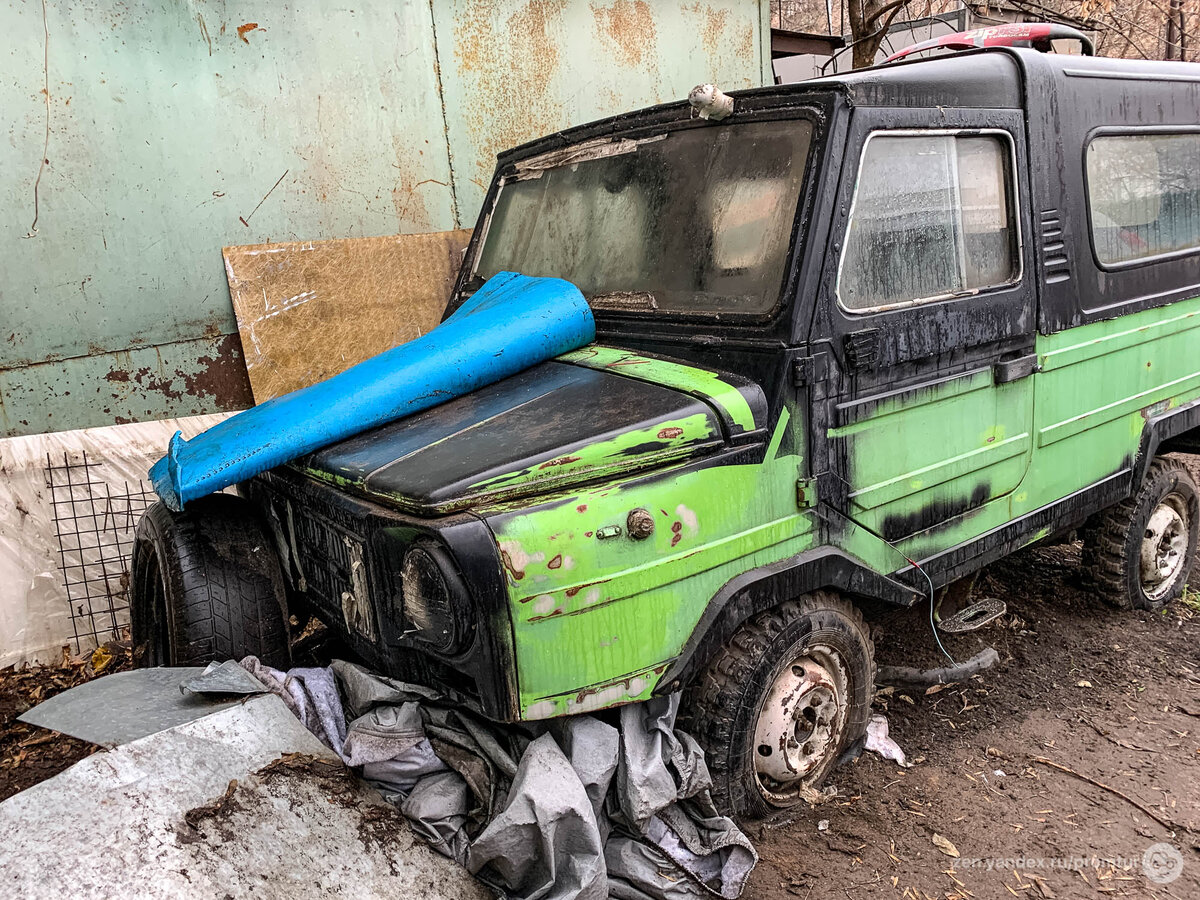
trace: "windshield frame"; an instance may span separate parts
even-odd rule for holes
[[[775,99],[770,105],[738,106],[732,116],[718,123],[699,118],[686,104],[672,104],[559,133],[501,154],[445,315],[451,314],[479,285],[473,284],[499,197],[504,186],[539,166],[537,162],[563,156],[571,157],[573,148],[584,148],[588,158],[594,153],[604,155],[603,145],[660,139],[668,133],[694,128],[720,128],[767,121],[807,121],[811,128],[805,171],[792,215],[790,229],[783,252],[784,262],[781,279],[772,304],[764,310],[751,312],[720,310],[685,311],[677,309],[617,309],[599,304],[592,309],[598,324],[638,323],[643,328],[649,322],[682,325],[709,325],[754,326],[775,321],[790,305],[798,277],[798,266],[808,235],[807,225],[823,167],[830,118],[827,93],[796,92]],[[628,121],[655,112],[672,112],[676,115],[655,117],[658,121]],[[769,88],[747,93],[767,92]]]

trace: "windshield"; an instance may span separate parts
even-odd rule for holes
[[[773,308],[779,296],[796,207],[805,172],[812,133],[810,121],[797,119],[686,129],[642,140],[604,141],[553,152],[525,163],[502,184],[475,270],[478,280],[502,271],[565,278],[579,287],[594,308],[687,313],[764,313]]]

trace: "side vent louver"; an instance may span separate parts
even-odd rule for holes
[[[1052,284],[1063,282],[1071,279],[1070,264],[1064,239],[1061,214],[1056,210],[1043,210],[1040,215],[1040,224],[1043,267],[1043,275],[1045,283]]]

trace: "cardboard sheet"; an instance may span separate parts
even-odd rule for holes
[[[384,351],[423,335],[439,323],[470,235],[470,229],[433,233],[228,247],[223,250],[228,281],[256,404],[323,380]]]

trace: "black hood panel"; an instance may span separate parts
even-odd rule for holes
[[[551,361],[437,407],[346,440],[291,463],[308,474],[414,511],[432,514],[462,509],[480,501],[522,496],[693,456],[724,445],[720,421],[712,408],[702,400],[666,387],[568,363]]]

